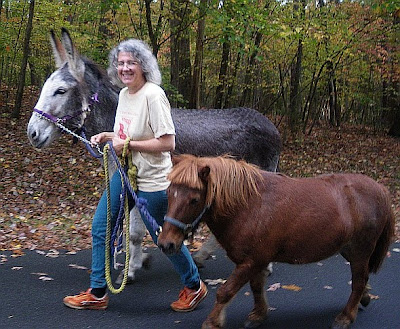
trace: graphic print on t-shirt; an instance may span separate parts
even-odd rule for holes
[[[120,120],[123,121],[119,123],[119,126],[118,137],[125,140],[127,137],[127,133],[129,129],[129,127],[131,123],[131,119],[123,118]]]

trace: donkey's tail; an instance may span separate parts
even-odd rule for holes
[[[393,241],[394,236],[395,232],[395,217],[390,205],[390,199],[389,196],[386,200],[384,207],[385,207],[383,216],[386,218],[386,223],[384,228],[378,240],[374,250],[370,258],[369,263],[369,272],[376,273],[381,266],[385,258],[390,245]]]

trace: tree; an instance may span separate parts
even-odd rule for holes
[[[23,95],[25,83],[26,70],[29,54],[29,47],[32,29],[32,25],[34,13],[35,0],[30,0],[28,19],[25,32],[25,37],[23,49],[23,54],[21,66],[20,71],[18,86],[15,102],[14,109],[12,113],[12,118],[19,118]]]
[[[207,0],[201,0],[199,6],[199,16],[197,28],[196,43],[195,57],[194,61],[190,95],[189,108],[200,108],[201,81],[201,70],[203,63],[204,36],[205,30],[205,18],[206,12]]]
[[[189,2],[185,0],[175,0],[171,2],[171,17],[170,21],[171,39],[170,43],[171,65],[171,83],[176,89],[178,93],[182,95],[183,100],[177,101],[176,105],[179,107],[185,107],[190,98],[191,86],[191,73],[190,48],[189,23],[191,10]]]

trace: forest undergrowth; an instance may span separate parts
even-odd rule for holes
[[[90,232],[91,226],[91,219],[100,196],[104,188],[104,175],[99,162],[88,153],[82,143],[73,144],[70,136],[64,135],[49,148],[38,151],[32,148],[26,136],[26,128],[32,106],[28,99],[28,103],[22,112],[26,113],[18,120],[11,120],[8,115],[0,115],[0,169],[1,173],[0,196],[0,250],[11,250],[17,255],[25,249],[60,249],[77,250],[90,248],[91,244]],[[280,171],[290,176],[307,177],[323,173],[342,172],[364,173],[386,186],[391,191],[393,207],[396,216],[397,240],[400,236],[400,140],[388,136],[383,132],[376,132],[369,128],[351,125],[345,125],[339,129],[322,125],[315,127],[311,135],[294,138],[290,137],[284,141],[280,162]],[[209,230],[202,225],[192,242],[192,249],[198,249]],[[151,243],[148,236],[145,243]]]

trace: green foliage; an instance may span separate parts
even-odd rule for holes
[[[399,24],[393,23],[398,11],[398,0],[381,1],[375,0],[361,1],[325,2],[321,8],[314,3],[297,0],[284,1],[237,0],[233,1],[209,1],[205,10],[205,37],[203,50],[202,81],[202,107],[213,107],[217,86],[222,85],[219,76],[223,44],[229,44],[228,70],[224,80],[225,103],[234,106],[242,105],[258,108],[262,113],[286,114],[285,103],[288,99],[290,90],[291,69],[296,60],[299,42],[302,47],[300,89],[302,110],[305,118],[323,113],[323,105],[329,97],[328,84],[333,75],[336,83],[338,103],[346,120],[375,119],[382,113],[382,84],[387,81],[395,83],[400,80],[398,34]],[[54,67],[49,41],[49,33],[52,28],[58,35],[62,26],[70,31],[78,51],[106,67],[108,51],[120,41],[127,38],[139,38],[151,43],[146,13],[146,1],[100,0],[58,1],[40,0],[36,4],[33,33],[31,39],[29,64],[26,85],[42,84]],[[172,32],[169,27],[172,5],[180,6],[185,17],[183,28],[189,32],[191,43],[191,59],[193,64],[195,48],[199,1],[174,1],[151,1],[149,15],[158,51],[158,58],[163,74],[163,85],[173,99],[185,102],[169,82],[171,58],[169,44]],[[9,1],[0,18],[0,85],[15,86],[20,65],[28,1]],[[389,88],[394,96],[399,92],[393,84]],[[250,98],[243,100],[244,91],[250,91]],[[333,67],[328,71],[328,62]]]

